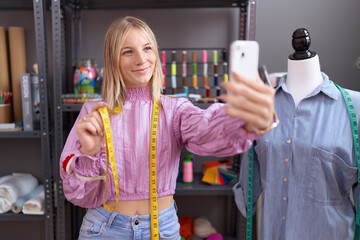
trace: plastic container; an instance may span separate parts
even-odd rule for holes
[[[95,62],[94,60],[86,59],[88,60],[84,60],[80,61],[80,64],[77,64],[74,74],[74,92],[78,94],[91,94],[96,92],[96,67]]]
[[[192,155],[189,154],[185,159],[183,163],[183,182],[186,184],[192,184],[193,182],[193,166]]]

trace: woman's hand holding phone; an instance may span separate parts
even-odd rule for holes
[[[242,75],[233,74],[233,81],[226,83],[225,82],[221,83],[222,87],[230,93],[219,97],[224,101],[228,103],[229,105],[225,107],[225,111],[229,116],[241,119],[247,122],[244,128],[249,132],[253,132],[258,133],[270,126],[274,116],[274,102],[275,90],[271,87],[263,83],[259,76],[255,81]]]
[[[226,112],[229,116],[241,119],[247,122],[244,128],[249,132],[262,133],[264,129],[268,129],[274,117],[274,103],[275,91],[271,86],[265,85],[258,75],[258,63],[259,47],[257,42],[253,41],[234,41],[230,47],[230,82],[221,84],[224,89],[228,91],[228,94],[220,96],[221,99],[229,104],[225,109]]]

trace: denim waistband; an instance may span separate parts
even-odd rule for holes
[[[104,222],[107,222],[107,226],[109,227],[114,224],[128,225],[130,226],[136,220],[138,220],[141,224],[141,222],[145,222],[150,220],[150,216],[149,214],[145,215],[135,215],[133,216],[123,215],[113,211],[109,211],[104,208],[105,207],[100,206],[96,208],[94,208],[88,209],[87,214],[90,214],[97,219],[98,219]],[[171,206],[158,212],[158,218],[159,222],[163,221],[172,216],[172,215],[177,213],[177,208],[176,204],[174,200]]]

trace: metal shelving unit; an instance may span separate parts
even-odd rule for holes
[[[40,221],[38,220],[42,221],[46,219],[47,218],[43,215],[31,215],[19,214],[5,213],[0,215],[0,222],[3,221]],[[49,239],[54,239],[52,238],[46,238]]]
[[[70,224],[66,222],[66,215],[69,211],[63,192],[61,179],[59,175],[59,167],[56,162],[59,160],[64,143],[64,131],[63,126],[65,117],[69,114],[73,116],[80,110],[81,105],[75,105],[63,104],[62,99],[62,95],[66,90],[66,84],[72,77],[72,61],[78,57],[79,38],[81,40],[80,21],[80,10],[115,9],[182,8],[239,8],[240,16],[239,32],[238,39],[248,39],[250,40],[255,38],[255,20],[256,0],[226,0],[222,1],[214,0],[185,0],[179,1],[157,0],[127,0],[123,1],[105,0],[52,0],[52,26],[53,48],[54,117],[54,135],[55,139],[54,148],[54,157],[55,161],[54,168],[54,181],[56,192],[56,239],[60,240],[71,239],[70,234],[66,227]],[[186,186],[180,183],[177,183],[176,196],[193,195],[199,195],[203,196],[212,195],[222,195],[227,197],[230,206],[228,210],[231,217],[230,232],[235,234],[235,224],[237,220],[236,209],[233,197],[233,193],[230,185],[222,186],[211,186],[201,183],[200,176],[195,176],[195,183],[191,186]],[[79,216],[72,216],[77,221]]]
[[[36,44],[36,50],[39,73],[40,85],[40,130],[36,131],[0,131],[0,141],[16,142],[19,148],[11,151],[18,151],[22,149],[21,145],[32,142],[34,138],[34,146],[39,146],[41,154],[41,160],[36,156],[37,151],[29,152],[26,159],[13,158],[1,159],[1,161],[7,161],[16,162],[16,164],[7,164],[3,162],[2,170],[8,172],[5,166],[11,167],[10,172],[16,172],[23,168],[23,161],[32,162],[36,163],[41,161],[41,165],[38,166],[41,176],[39,176],[39,182],[44,185],[45,199],[45,214],[41,215],[34,215],[16,214],[9,212],[0,215],[0,222],[17,222],[20,224],[29,224],[29,222],[42,222],[44,226],[44,235],[46,240],[50,240],[54,239],[54,224],[53,203],[54,197],[52,173],[51,152],[51,145],[49,137],[50,133],[49,128],[49,116],[48,95],[47,80],[48,82],[47,49],[45,27],[45,0],[34,0],[34,2],[22,0],[0,1],[0,10],[5,11],[12,11],[25,10],[33,11],[34,15],[34,20]],[[34,169],[28,170],[31,175]],[[3,236],[7,236],[5,232],[1,232]],[[10,231],[8,236],[13,235]],[[8,152],[8,149],[3,152]],[[22,167],[18,169],[17,166]],[[18,226],[19,229],[23,228]],[[18,156],[16,153],[14,156]]]
[[[1,131],[0,134],[0,138],[39,138],[41,137],[40,132],[41,131]]]
[[[178,196],[197,196],[195,195],[202,196],[206,195],[208,196],[215,195],[232,196],[233,194],[232,188],[233,184],[219,185],[211,185],[203,183],[201,180],[202,177],[201,174],[194,174],[194,180],[192,184],[184,184],[183,182],[179,181],[177,182],[176,187],[175,195]]]
[[[46,8],[46,4],[45,0],[33,0],[36,40],[36,45],[40,87],[40,127],[41,143],[43,166],[45,201],[45,231],[46,239],[54,239],[54,203],[53,174],[50,170],[52,169],[52,157],[51,150],[49,117],[50,112],[48,102],[49,98],[48,94],[49,90],[47,83],[49,78],[48,61],[48,55],[45,20]]]

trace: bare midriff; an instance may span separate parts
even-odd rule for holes
[[[112,200],[105,203],[111,207],[115,207],[114,211],[122,215],[132,216],[139,215],[146,215],[150,214],[150,201],[149,199],[146,199],[142,200],[119,200],[117,204],[115,203],[117,202]],[[158,211],[164,210],[165,209],[171,206],[173,202],[173,195],[170,195],[158,198]]]

